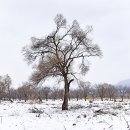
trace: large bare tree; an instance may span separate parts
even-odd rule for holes
[[[37,65],[36,69],[32,75],[32,81],[37,84],[47,77],[52,76],[62,77],[64,82],[64,100],[62,106],[62,110],[68,110],[68,106],[69,88],[71,83],[74,79],[76,74],[74,69],[74,65],[75,61],[78,61],[82,74],[85,74],[88,70],[88,62],[86,62],[88,57],[95,56],[101,56],[102,54],[100,49],[97,44],[93,44],[91,38],[90,40],[89,35],[92,31],[92,27],[87,25],[86,29],[82,29],[76,20],[73,21],[71,25],[67,25],[67,22],[63,15],[59,14],[54,19],[56,27],[53,32],[47,35],[43,38],[37,38],[33,37],[32,40],[32,44],[24,47],[23,51],[25,58],[28,62],[29,63],[34,63],[34,61]]]
[[[3,77],[4,79],[3,78],[4,84],[4,86],[5,84],[7,96],[12,103],[10,92],[12,83],[12,81],[11,77],[7,74]]]

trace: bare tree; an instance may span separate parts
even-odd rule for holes
[[[91,83],[89,82],[82,82],[84,81],[80,82],[80,88],[82,88],[84,100],[86,101],[87,97],[88,96],[90,91],[90,87]]]
[[[90,40],[89,35],[92,31],[92,27],[91,26],[87,26],[87,28],[83,30],[75,19],[71,25],[67,25],[67,22],[65,18],[60,14],[58,14],[55,18],[54,20],[56,25],[56,29],[53,32],[41,39],[33,37],[32,40],[32,44],[23,48],[23,52],[26,60],[30,63],[38,63],[37,67],[32,76],[31,80],[36,84],[37,84],[47,77],[51,76],[62,77],[64,82],[64,100],[62,106],[62,110],[68,110],[68,105],[69,91],[70,85],[76,77],[76,72],[73,67],[76,60],[77,61],[78,60],[80,71],[85,75],[88,70],[88,62],[86,62],[88,57],[97,56],[101,56],[102,54],[100,49],[97,44],[93,44],[91,38]]]
[[[44,86],[41,90],[44,97],[45,97],[46,101],[48,100],[49,94],[51,91],[51,90],[48,86]]]
[[[2,98],[6,97],[7,98],[11,101],[10,96],[10,89],[12,82],[11,77],[7,74],[8,75],[0,76],[0,97]]]
[[[11,88],[10,89],[10,95],[11,103],[14,99],[18,99],[18,93],[17,89]]]
[[[103,84],[101,84],[97,85],[97,88],[98,94],[101,99],[102,102],[106,94],[106,88],[107,84],[105,83]]]
[[[118,86],[119,97],[120,96],[121,97],[121,101],[123,101],[126,94],[127,87],[125,86]]]
[[[12,81],[10,76],[8,74],[4,76],[3,79],[4,84],[6,88],[6,92],[8,99],[12,102],[11,98],[11,94],[10,93]]]
[[[117,91],[115,87],[116,86],[114,86],[110,84],[106,84],[106,91],[107,95],[110,99],[111,100],[109,101],[114,100],[116,99]]]
[[[4,97],[6,89],[5,85],[1,77],[0,78],[0,100]]]
[[[126,91],[126,95],[129,100],[130,98],[130,86],[127,86]]]
[[[31,99],[32,93],[33,95],[33,90],[30,83],[26,82],[22,83],[22,85],[18,88],[17,92],[18,90],[19,97],[20,99],[24,99],[25,103],[30,97]]]
[[[43,96],[42,89],[40,87],[36,87],[32,84],[31,83],[32,90],[33,88],[33,93],[34,93],[32,97],[34,99],[38,99],[40,104],[41,103],[42,103]]]
[[[96,99],[97,93],[97,89],[93,87],[91,87],[90,90],[90,95],[92,98],[94,102],[95,97]]]
[[[58,98],[62,100],[63,100],[63,98],[64,90],[62,89],[58,89]]]
[[[82,92],[81,88],[76,88],[78,89],[71,90],[71,96],[72,98],[76,98],[77,102],[78,101],[82,94]]]
[[[53,87],[51,92],[51,96],[55,102],[56,98],[57,100],[59,90],[57,89],[59,88]]]

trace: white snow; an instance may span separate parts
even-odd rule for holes
[[[11,103],[7,101],[2,101],[0,104],[0,130],[130,130],[130,101],[128,100],[123,101],[125,102],[121,102],[105,101],[94,101],[93,103],[89,103],[89,101],[79,100],[80,101],[73,100],[69,101],[69,110],[67,111],[62,111],[61,108],[62,102],[63,101],[59,100],[54,101],[50,100],[48,101],[44,101],[40,104],[35,102],[29,101],[26,103],[22,101],[15,101]],[[40,112],[35,113],[31,111],[33,110],[37,110]]]

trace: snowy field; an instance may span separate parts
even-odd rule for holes
[[[98,101],[94,101],[93,103],[89,103],[89,101],[84,102],[86,101],[80,100],[78,101],[74,100],[69,102],[69,110],[67,111],[62,111],[61,108],[62,101],[59,100],[55,101],[50,100],[48,101],[44,101],[41,104],[32,102],[31,101],[26,103],[21,101],[21,102],[16,101],[12,103],[6,101],[2,101],[0,104],[0,130],[130,130],[130,101],[118,102],[102,101],[104,102]]]

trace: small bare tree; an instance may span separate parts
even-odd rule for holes
[[[27,82],[26,82],[22,83],[22,85],[18,88],[17,92],[18,90],[19,97],[20,99],[24,99],[25,103],[30,97],[31,99],[32,93],[33,95],[33,90],[31,84]]]
[[[48,86],[44,86],[41,90],[42,91],[44,98],[45,96],[46,102],[48,100],[50,92],[51,92],[51,90]]]
[[[10,95],[11,103],[14,99],[18,99],[18,93],[17,89],[11,88],[10,89]]]
[[[4,97],[6,90],[5,84],[4,83],[2,79],[0,77],[0,100]]]
[[[117,91],[115,87],[116,86],[114,86],[110,84],[106,84],[106,91],[108,98],[109,96],[110,102],[112,100],[116,100]]]
[[[105,97],[106,93],[106,88],[107,84],[105,83],[103,84],[101,84],[97,85],[97,90],[98,94],[101,99],[102,102]]]
[[[11,91],[10,93],[12,81],[10,76],[8,74],[3,77],[4,84],[6,88],[6,94],[8,98],[12,103],[13,101],[11,99]]]
[[[85,102],[87,98],[87,96],[88,96],[90,91],[90,87],[91,83],[89,82],[82,82],[84,81],[80,82],[80,88],[82,88],[83,95]]]
[[[55,101],[57,99],[59,90],[57,89],[59,88],[53,87],[51,93],[51,98]]]
[[[71,96],[72,98],[76,98],[77,102],[78,101],[82,94],[82,90],[80,88],[76,88],[78,89],[71,90]]]
[[[0,76],[0,97],[2,98],[6,97],[7,98],[11,101],[10,94],[10,89],[12,82],[11,77],[7,74],[8,75]]]
[[[127,86],[126,91],[126,95],[129,100],[130,98],[130,86]]]
[[[97,89],[93,87],[90,87],[90,97],[91,95],[93,102],[96,97],[97,95]]]
[[[33,37],[32,40],[32,44],[28,46],[24,47],[23,51],[25,58],[28,62],[29,63],[38,63],[38,64],[35,71],[32,76],[31,80],[36,84],[37,84],[47,77],[53,76],[58,77],[62,77],[64,82],[64,100],[62,106],[62,110],[68,110],[68,106],[69,92],[70,85],[74,79],[77,71],[75,71],[73,67],[76,60],[77,61],[78,60],[80,70],[81,70],[82,74],[85,74],[88,70],[88,62],[86,62],[88,57],[97,56],[101,56],[102,54],[100,49],[97,44],[93,44],[91,38],[90,40],[89,36],[92,31],[92,27],[90,26],[86,26],[88,27],[84,30],[82,29],[76,20],[75,19],[71,25],[67,25],[67,22],[65,18],[60,14],[58,14],[55,18],[54,20],[56,25],[56,29],[53,32],[41,39]]]
[[[64,90],[62,89],[58,89],[58,99],[59,99],[63,100]]]
[[[118,86],[119,97],[120,96],[121,97],[121,101],[123,101],[126,94],[127,87],[125,86]]]

